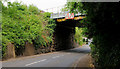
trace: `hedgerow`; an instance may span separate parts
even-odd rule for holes
[[[2,55],[4,58],[6,47],[8,45],[5,45],[9,42],[10,42],[15,45],[16,50],[20,48],[23,48],[23,50],[25,46],[25,42],[30,42],[28,43],[34,44],[35,48],[37,48],[41,46],[48,46],[49,43],[52,43],[52,35],[54,31],[53,28],[54,30],[55,25],[54,20],[50,19],[50,13],[41,13],[39,9],[35,6],[33,5],[27,6],[18,2],[12,2],[14,3],[8,2],[8,5],[6,6],[5,7],[2,3]]]
[[[87,34],[88,38],[93,38],[93,41],[91,45],[90,44],[91,48],[91,52],[93,59],[94,57],[95,63],[95,67],[97,68],[101,67],[101,69],[109,69],[111,67],[119,67],[120,63],[120,35],[119,31],[120,23],[120,16],[119,14],[120,10],[117,9],[120,9],[120,3],[118,2],[111,3],[103,2],[82,2],[84,3],[78,2],[69,2],[67,3],[68,8],[72,11],[70,12],[78,11],[76,12],[81,12],[86,11],[86,17],[83,22],[84,25],[86,23],[87,30]]]

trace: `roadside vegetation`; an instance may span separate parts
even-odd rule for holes
[[[95,61],[94,65],[96,66],[94,67],[105,67],[102,69],[108,69],[110,67],[119,67],[120,63],[120,33],[118,32],[119,30],[120,22],[120,18],[119,20],[120,16],[118,15],[120,11],[120,10],[117,9],[120,9],[120,4],[118,3],[100,3],[96,2],[92,3],[93,2],[89,3],[73,2],[68,2],[67,4],[67,8],[71,10],[70,11],[75,13],[77,12],[86,13],[86,18],[81,22],[86,25],[87,29],[87,30],[86,34],[88,38],[93,38],[93,41],[91,45],[90,44],[91,48],[91,52],[92,56],[93,57]]]
[[[85,40],[86,42],[85,38],[82,38],[86,36],[84,35],[85,33],[85,28],[81,28],[75,27],[75,34],[74,38],[75,42],[79,44],[81,46],[86,43]]]
[[[50,17],[51,13],[45,12],[46,13],[41,13],[42,10],[40,10],[35,6],[33,5],[27,6],[23,4],[16,2],[10,3],[12,2],[8,2],[8,5],[6,6],[5,7],[1,1],[2,7],[2,32],[0,32],[1,35],[2,33],[2,56],[3,58],[6,54],[6,52],[7,44],[10,43],[14,44],[15,48],[16,53],[17,52],[18,52],[22,51],[20,50],[25,48],[25,43],[28,42],[34,45],[35,48],[38,48],[42,46],[43,47],[47,47],[51,46],[53,39],[52,41],[52,37],[54,30],[55,25],[56,27],[54,20],[50,19]]]

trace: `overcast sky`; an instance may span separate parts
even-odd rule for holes
[[[47,11],[51,11],[53,10],[48,8],[54,8],[53,11],[54,12],[58,11],[57,10],[57,7],[59,7],[59,9],[61,5],[61,7],[66,4],[67,0],[7,0],[12,2],[16,1],[20,2],[20,1],[25,4],[27,5],[27,6],[32,4],[36,6],[40,9],[46,11],[46,9],[50,9]]]

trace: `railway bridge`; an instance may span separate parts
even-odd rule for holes
[[[73,48],[75,47],[74,42],[75,27],[84,27],[84,24],[80,23],[80,22],[84,17],[85,19],[85,14],[78,13],[74,14],[76,13],[71,13],[68,11],[59,11],[61,12],[57,11],[59,12],[53,13],[53,11],[50,17],[50,18],[55,20],[56,26],[54,30],[55,31],[53,37],[54,43],[56,50],[63,50]],[[63,6],[62,8],[64,8]]]

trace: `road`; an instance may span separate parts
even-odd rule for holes
[[[40,67],[64,67],[62,68],[74,67],[74,64],[84,56],[90,52],[90,47],[87,45],[86,45],[76,48],[68,50],[55,52],[51,53],[43,54],[32,56],[30,56],[22,58],[14,59],[6,61],[3,61],[2,64],[3,69],[7,69],[3,67],[8,67],[10,69],[9,66],[10,67],[30,67],[30,68],[34,67],[32,68],[37,67],[35,68]],[[15,68],[11,68],[11,69],[15,69]],[[19,68],[16,68],[17,69]]]

